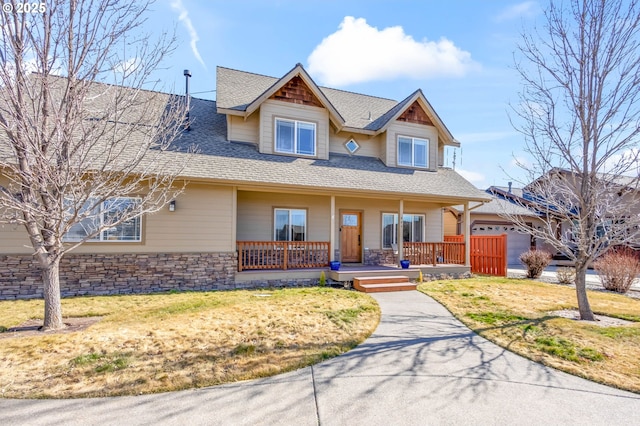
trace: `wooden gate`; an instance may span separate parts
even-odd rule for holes
[[[507,276],[507,233],[500,235],[474,235],[470,236],[470,256],[471,272],[474,273],[498,276]],[[455,236],[445,236],[445,241],[458,242],[464,242],[464,235],[457,235]]]

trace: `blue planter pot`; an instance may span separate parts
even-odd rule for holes
[[[400,263],[402,268],[404,269],[408,269],[410,265],[410,261],[408,260],[401,260]]]
[[[338,261],[331,261],[330,264],[330,269],[336,271],[338,271],[340,268],[341,263]]]

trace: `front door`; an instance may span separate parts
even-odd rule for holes
[[[340,232],[341,238],[340,242],[341,260],[343,262],[358,263],[362,261],[362,251],[361,246],[362,242],[361,229],[362,231],[361,216],[361,212],[355,211],[341,211]]]

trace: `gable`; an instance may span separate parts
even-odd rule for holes
[[[401,121],[406,122],[424,125],[434,126],[433,123],[419,104],[418,101],[414,101],[412,105],[407,108],[402,115],[397,118],[397,121]]]
[[[274,93],[269,99],[283,101],[302,105],[306,105],[324,108],[324,106],[299,76],[295,76]]]

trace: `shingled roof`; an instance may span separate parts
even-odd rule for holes
[[[446,145],[459,146],[459,142],[455,140],[433,108],[429,103],[421,90],[417,90],[400,102],[393,100],[345,91],[318,86],[306,72],[301,63],[297,65],[281,78],[272,77],[221,67],[217,67],[217,104],[218,112],[225,113],[243,113],[250,114],[254,111],[257,104],[278,87],[284,84],[294,75],[299,75],[307,82],[312,90],[318,91],[327,108],[335,113],[336,117],[332,120],[338,127],[372,134],[376,134],[385,130],[388,125],[416,101],[420,102],[438,130],[442,141]]]
[[[260,153],[255,145],[226,141],[226,116],[218,113],[216,102],[193,98],[191,104],[192,127],[190,131],[184,132],[175,145],[176,150],[183,151],[190,146],[198,147],[198,152],[192,160],[188,162],[182,173],[187,178],[248,185],[288,187],[292,189],[322,191],[334,193],[360,193],[367,192],[373,195],[426,200],[448,204],[464,201],[489,201],[489,195],[479,190],[453,170],[446,168],[430,171],[388,167],[377,158],[354,156],[331,153],[328,160],[294,157]],[[188,155],[175,152],[167,155]]]

